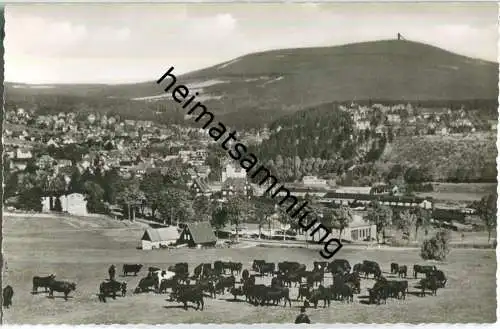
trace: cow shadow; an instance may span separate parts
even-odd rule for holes
[[[46,296],[46,298],[51,299],[63,299],[65,298],[64,295],[58,295],[56,296]],[[75,297],[73,296],[67,296],[68,301],[69,299],[73,299]]]
[[[239,303],[243,303],[248,302],[243,299],[242,299],[226,298],[224,299],[220,299],[226,301],[226,302]]]
[[[421,291],[409,291],[408,290],[407,295],[417,296],[415,297],[425,297],[423,296],[422,296]]]
[[[183,309],[184,311],[184,305],[168,305],[166,306],[162,306],[166,309]],[[193,309],[196,310],[196,307],[192,305],[187,305],[188,310],[189,309]]]
[[[46,294],[50,293],[47,291],[31,291],[31,293],[30,291],[31,295]]]

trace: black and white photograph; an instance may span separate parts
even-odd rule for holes
[[[1,323],[6,325],[203,324],[420,324],[495,323],[497,319],[497,144],[499,73],[498,55],[499,9],[495,2],[237,3],[54,3],[8,4],[3,7],[4,85],[2,127],[2,186]]]

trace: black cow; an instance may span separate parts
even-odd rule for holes
[[[99,287],[99,300],[103,302],[106,302],[106,297],[110,296],[114,299],[116,299],[117,293],[121,292],[121,296],[125,296],[127,288],[127,286],[126,282],[120,282],[116,281],[112,280],[114,281],[106,281],[101,283]]]
[[[159,286],[158,287],[157,277],[153,277],[152,275],[148,275],[148,276],[143,278],[139,281],[138,285],[135,290],[134,293],[138,293],[145,292],[149,291],[152,286],[155,290],[158,290]]]
[[[343,301],[347,301],[347,303],[352,302],[354,301],[353,296],[354,290],[356,289],[352,283],[344,283],[340,289],[340,294],[342,302]]]
[[[406,278],[407,277],[407,273],[408,269],[406,265],[402,265],[404,266],[399,266],[397,273],[398,273],[398,277],[402,277]]]
[[[405,299],[406,295],[408,291],[408,281],[397,281],[389,280],[391,281],[387,281],[389,297],[391,297],[399,299]]]
[[[45,292],[47,292],[51,282],[54,281],[56,276],[53,274],[50,275],[45,277],[34,276],[32,281],[33,283],[33,290],[32,288],[33,293],[37,293],[38,291],[38,287],[42,287],[45,288]]]
[[[174,276],[173,278],[169,279],[163,279],[160,284],[159,289],[159,294],[166,293],[167,289],[169,288],[173,290],[175,289],[175,288],[178,284],[178,278]]]
[[[260,274],[262,275],[273,274],[275,270],[275,264],[273,263],[265,263],[260,266]]]
[[[236,272],[236,274],[240,274],[242,270],[242,263],[240,263],[230,262],[229,267],[232,276],[233,272]]]
[[[168,267],[168,271],[174,272],[178,280],[181,281],[186,282],[186,281],[189,277],[189,268],[188,263],[176,263],[175,265]]]
[[[54,292],[60,292],[64,293],[64,298],[67,302],[69,293],[76,290],[76,284],[71,282],[61,281],[55,281],[55,280],[50,282],[49,287],[49,296],[52,297]]]
[[[425,290],[430,290],[432,295],[437,295],[437,291],[439,287],[439,284],[435,276],[430,276],[430,277],[422,279],[421,279],[419,284],[421,289],[421,295],[425,297]]]
[[[318,285],[323,283],[324,281],[324,272],[320,270],[318,271],[306,272],[305,274],[307,283],[313,286],[317,283],[318,283]]]
[[[346,259],[335,259],[329,264],[327,268],[328,272],[332,273],[332,276],[339,273],[342,274],[346,274],[350,272],[351,271],[351,267],[349,263]]]
[[[196,311],[201,308],[202,311],[204,309],[203,290],[199,285],[190,286],[188,285],[179,285],[176,290],[172,292],[171,297],[175,300],[184,304],[184,309],[187,310],[187,302],[197,303]]]
[[[427,266],[419,265],[415,265],[413,266],[414,278],[417,278],[418,273],[422,273],[425,274],[437,270],[436,266]]]
[[[204,292],[208,292],[210,294],[211,298],[215,299],[216,297],[217,291],[216,291],[214,282],[211,279],[205,278],[197,281],[196,285]]]
[[[234,287],[230,289],[230,293],[234,296],[234,300],[238,299],[237,298],[237,296],[243,296],[245,295],[244,288],[242,287],[236,288]]]
[[[3,289],[2,293],[3,305],[3,307],[8,308],[12,305],[12,300],[14,293],[13,288],[9,285],[8,285]]]
[[[380,304],[381,300],[383,300],[385,304],[390,294],[390,290],[388,282],[385,278],[381,277],[375,282],[374,286],[370,289],[368,289],[369,294],[369,298],[370,304],[375,303]]]
[[[396,263],[391,263],[390,266],[391,270],[391,274],[395,274],[398,273],[399,267],[400,266]]]
[[[445,275],[443,274],[445,273],[440,270],[434,270],[436,271],[427,272],[426,274],[426,278],[433,277],[435,277],[438,285],[438,288],[444,288],[446,284],[447,280]]]
[[[266,263],[265,260],[254,260],[252,266],[252,270],[256,272],[260,272],[260,269],[261,265],[265,264]]]
[[[231,275],[230,277],[223,277],[219,279],[215,285],[215,291],[224,295],[226,287],[229,291],[231,289],[229,288],[234,288],[236,280],[234,276]]]
[[[382,272],[378,263],[373,261],[364,260],[362,265],[363,265],[363,271],[365,274],[365,278],[368,278],[369,274],[373,274],[375,279],[381,278]]]
[[[289,273],[282,274],[278,274],[278,279],[282,282],[283,282],[285,286],[287,286],[291,287],[292,282],[294,282],[296,286],[301,283],[302,279],[302,273],[296,272],[287,272]]]
[[[141,270],[143,265],[139,264],[124,264],[122,269],[123,271],[123,275],[127,277],[128,273],[134,273],[134,276],[137,276],[138,272]]]
[[[284,299],[284,307],[286,307],[287,301],[289,304],[291,308],[291,300],[289,295],[289,289],[285,287],[280,287],[276,286],[274,287],[265,287],[268,288],[263,291],[264,292],[262,300],[263,303],[265,303],[272,300],[273,302],[277,303],[282,299]]]
[[[312,290],[310,294],[309,301],[311,303],[314,305],[314,308],[317,308],[318,303],[321,299],[322,300],[324,301],[324,306],[322,307],[326,308],[326,305],[330,306],[331,294],[331,290],[321,285],[316,289]]]
[[[148,270],[149,273],[158,272],[156,271],[161,271],[161,268],[155,267],[149,267]]]
[[[343,277],[343,280],[346,284],[350,284],[353,288],[353,292],[358,294],[361,292],[360,285],[361,280],[358,272],[354,272],[348,274]]]

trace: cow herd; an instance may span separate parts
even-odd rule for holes
[[[394,263],[390,263],[390,274],[397,276],[399,280],[389,280],[384,276],[381,268],[377,262],[366,260],[351,267],[346,259],[337,259],[330,262],[314,262],[310,271],[305,264],[286,261],[277,264],[263,260],[254,260],[249,269],[243,269],[243,263],[217,261],[213,263],[202,263],[195,267],[191,274],[187,263],[178,263],[165,269],[149,267],[145,276],[141,278],[133,292],[139,294],[152,291],[157,294],[169,293],[171,302],[182,303],[186,310],[189,303],[196,304],[196,309],[204,309],[205,304],[204,299],[207,295],[212,298],[229,293],[235,301],[241,296],[249,303],[255,305],[279,305],[282,301],[285,307],[292,304],[291,289],[296,288],[298,292],[295,299],[307,307],[317,307],[322,300],[324,307],[330,306],[332,300],[348,303],[354,302],[354,295],[361,294],[361,280],[373,279],[374,283],[367,296],[358,296],[359,299],[368,298],[367,304],[375,304],[386,303],[388,298],[405,299],[410,285],[408,279],[408,266]],[[437,288],[445,288],[446,278],[443,272],[434,266],[413,265],[413,278],[418,279],[418,274],[426,276],[418,281],[416,287],[420,289],[416,294],[424,296],[427,290],[436,295]],[[77,288],[75,283],[56,280],[56,276],[54,274],[45,277],[33,276],[33,294],[38,293],[38,289],[42,288],[52,296],[54,292],[63,293],[64,299],[68,301],[68,295]],[[118,296],[126,297],[128,283],[115,280],[114,275],[115,269],[113,264],[109,269],[110,279],[99,284],[97,296],[99,301],[106,302],[106,296],[114,299]],[[122,270],[124,276],[132,275],[137,276],[144,266],[140,264],[124,264]],[[3,291],[4,308],[12,305],[13,288],[8,286]],[[265,280],[270,281],[270,285],[262,284]],[[330,277],[331,284],[326,283]]]

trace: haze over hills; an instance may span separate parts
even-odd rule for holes
[[[192,93],[197,90],[200,94],[197,100],[201,101],[228,124],[237,126],[246,125],[261,125],[287,114],[316,105],[336,101],[376,100],[409,101],[458,101],[474,99],[496,99],[498,94],[498,64],[455,54],[433,46],[409,41],[395,40],[385,40],[330,47],[273,50],[246,55],[211,67],[181,75],[177,73],[178,83],[188,84]],[[54,95],[76,96],[81,103],[86,98],[114,100],[121,104],[125,101],[133,104],[127,108],[146,107],[157,110],[160,105],[167,110],[178,111],[179,105],[168,99],[162,87],[152,82],[116,85],[83,84],[34,86],[22,84],[6,83],[6,100],[12,100]],[[172,65],[176,64],[166,62],[166,67],[159,69],[158,78]]]

